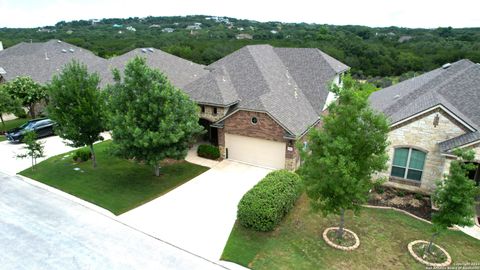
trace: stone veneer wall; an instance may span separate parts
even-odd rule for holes
[[[298,154],[295,148],[295,142],[292,142],[292,146],[289,146],[289,140],[284,139],[285,130],[266,113],[246,111],[239,111],[224,120],[224,128],[218,128],[218,135],[219,147],[222,157],[225,158],[225,133],[233,134],[257,138],[282,142],[287,142],[287,149],[285,149],[285,168],[289,170],[294,170],[297,168]],[[258,119],[258,124],[252,124],[251,120],[254,116]],[[292,147],[292,151],[288,151],[288,147]]]
[[[461,125],[442,110],[438,109],[425,115],[422,115],[391,129],[389,133],[389,139],[390,145],[387,151],[389,156],[388,169],[377,175],[389,178],[387,184],[418,191],[429,192],[434,189],[436,180],[442,179],[445,167],[446,157],[441,155],[438,145],[439,142],[464,134],[466,131]],[[403,146],[416,148],[427,152],[425,164],[420,185],[414,181],[405,180],[390,176],[392,161],[394,153],[394,148]],[[438,126],[433,125],[436,114],[439,116]]]
[[[200,108],[199,113],[199,118],[202,118],[208,120],[212,122],[215,122],[219,120],[223,117],[224,117],[227,112],[227,108],[220,107],[216,107],[204,105],[199,105]],[[202,113],[201,108],[201,106],[204,106],[205,110],[206,111]],[[217,112],[215,115],[214,112],[214,108],[217,108]]]

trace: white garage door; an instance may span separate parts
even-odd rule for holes
[[[225,136],[225,145],[228,150],[228,159],[239,161],[259,166],[277,169],[283,169],[285,166],[285,155],[286,143],[282,142],[278,142],[244,136],[230,134],[226,133]]]

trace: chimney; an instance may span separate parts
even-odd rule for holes
[[[3,44],[0,40],[0,51],[4,50],[3,49]]]

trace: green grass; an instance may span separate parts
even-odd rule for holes
[[[360,247],[354,251],[348,252],[333,249],[325,243],[322,237],[322,232],[328,227],[338,225],[338,218],[334,216],[324,217],[320,214],[311,211],[306,196],[302,196],[295,207],[275,231],[267,233],[261,233],[246,229],[237,223],[234,227],[222,255],[223,260],[231,261],[253,269],[426,269],[423,265],[415,261],[408,252],[407,247],[408,243],[414,240],[421,239],[428,240],[431,234],[431,225],[401,213],[390,210],[364,208],[359,216],[354,217],[350,212],[346,216],[346,227],[356,232],[360,239]],[[452,257],[454,263],[480,262],[480,241],[458,231],[449,231],[440,235],[436,243],[446,249]]]
[[[29,120],[31,119],[29,118],[19,118],[11,120],[5,121],[4,120],[5,126],[0,122],[0,130],[2,133],[9,130],[20,126]],[[2,141],[6,140],[6,137],[2,134],[0,137],[0,141]]]
[[[107,152],[111,141],[95,144],[98,166],[94,170],[90,161],[77,164],[73,162],[71,156],[64,158],[64,154],[47,159],[37,165],[34,172],[30,169],[24,170],[20,174],[59,189],[109,210],[118,215],[145,203],[166,193],[208,170],[208,168],[189,163],[185,161],[171,164],[164,164],[161,169],[161,177],[154,177],[152,167],[112,156]],[[77,167],[84,172],[73,170]]]

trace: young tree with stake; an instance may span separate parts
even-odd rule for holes
[[[321,130],[311,129],[308,138],[308,148],[303,150],[302,157],[303,163],[299,171],[304,181],[308,195],[314,208],[319,209],[326,215],[335,214],[340,216],[340,222],[337,237],[342,240],[344,229],[344,216],[346,210],[353,210],[356,214],[360,209],[361,205],[367,201],[369,190],[373,187],[372,174],[385,168],[388,157],[386,153],[388,130],[387,120],[384,115],[373,111],[369,106],[366,96],[358,93],[353,79],[347,75],[344,80],[342,89],[334,85],[331,90],[337,95],[338,99],[328,107],[328,114],[322,118],[323,124]]]
[[[470,226],[474,225],[475,211],[475,197],[479,192],[479,188],[475,186],[475,182],[468,178],[469,171],[476,169],[475,165],[470,162],[474,159],[474,153],[472,150],[468,151],[457,150],[453,153],[459,158],[451,162],[449,174],[445,177],[443,181],[438,181],[436,190],[433,197],[434,203],[438,206],[438,211],[432,215],[433,230],[434,232],[424,253],[430,253],[435,239],[441,232],[454,225],[463,226]]]
[[[39,142],[35,139],[37,139],[37,134],[33,131],[29,131],[24,135],[23,140],[23,142],[27,145],[23,148],[28,151],[26,153],[17,155],[17,158],[26,158],[30,157],[31,159],[32,171],[34,171],[37,161],[38,158],[44,157],[44,146],[42,142]]]

